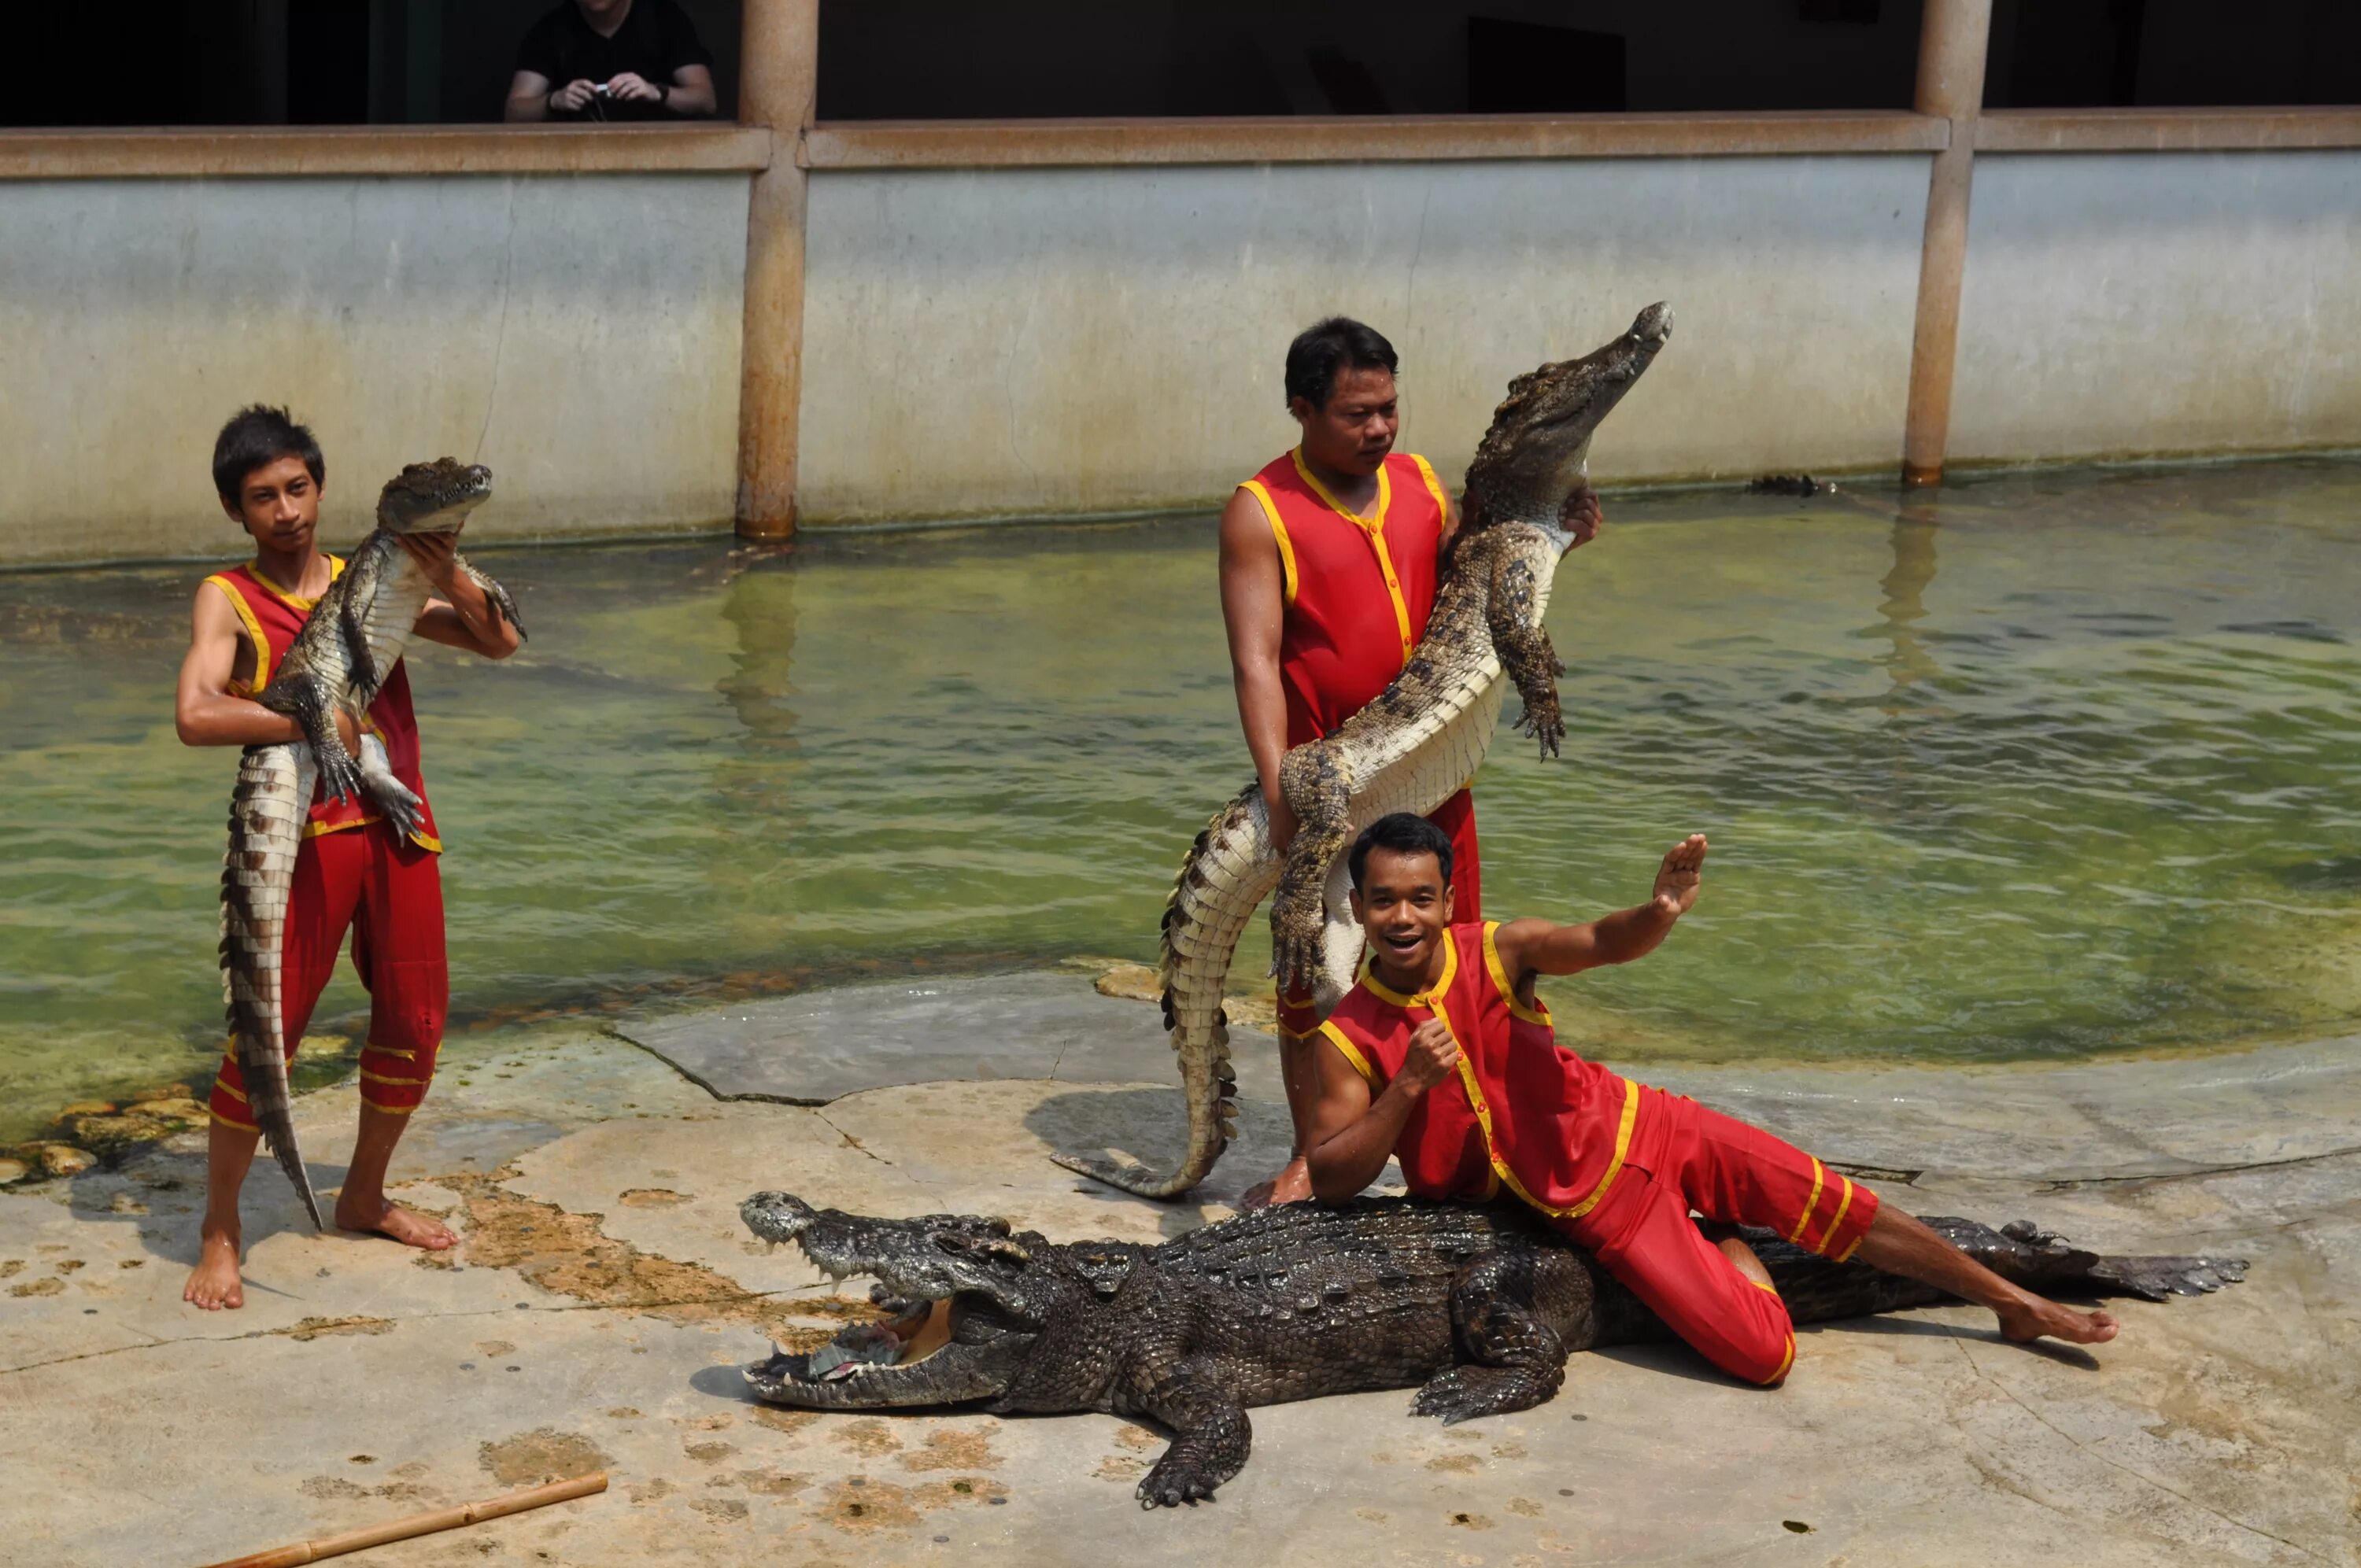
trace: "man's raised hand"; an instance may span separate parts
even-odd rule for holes
[[[1444,1080],[1455,1070],[1460,1058],[1459,1048],[1447,1023],[1440,1017],[1431,1017],[1416,1025],[1409,1041],[1404,1064],[1396,1080],[1412,1094],[1422,1093]]]
[[[1701,883],[1701,868],[1708,850],[1708,841],[1703,834],[1692,834],[1666,854],[1656,876],[1653,898],[1653,907],[1662,915],[1677,917],[1689,912],[1697,901]]]

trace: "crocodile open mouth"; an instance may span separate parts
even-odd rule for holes
[[[986,1299],[963,1293],[943,1299],[891,1304],[886,1320],[850,1325],[810,1353],[778,1352],[742,1369],[756,1397],[774,1402],[824,1409],[956,1403],[996,1395],[1003,1389],[1008,1355],[1033,1337],[1010,1326]]]

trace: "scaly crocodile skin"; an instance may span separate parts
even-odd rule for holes
[[[315,782],[324,777],[330,796],[341,799],[357,790],[405,835],[418,824],[421,802],[391,773],[381,741],[367,734],[357,760],[345,751],[334,722],[337,711],[361,715],[401,659],[431,589],[423,570],[398,542],[401,533],[458,532],[470,510],[490,495],[489,471],[446,458],[405,467],[381,492],[376,528],[317,604],[258,703],[302,724],[308,740],[246,748],[233,793],[224,873],[221,956],[231,1049],[241,1069],[255,1124],[301,1196],[316,1228],[324,1223],[294,1135],[285,1056],[281,959],[293,870]],[[508,590],[461,561],[460,565],[522,635]]]
[[[1364,1199],[1342,1207],[1290,1202],[1203,1227],[1157,1246],[1115,1242],[1060,1245],[983,1216],[942,1215],[895,1221],[817,1210],[787,1193],[763,1192],[741,1204],[741,1218],[765,1241],[796,1241],[818,1267],[836,1277],[873,1276],[876,1299],[899,1315],[948,1299],[950,1339],[939,1352],[906,1365],[825,1359],[834,1375],[813,1373],[811,1356],[778,1354],[744,1370],[755,1396],[772,1403],[833,1410],[905,1408],[986,1399],[996,1411],[1104,1412],[1150,1418],[1172,1431],[1173,1443],[1137,1489],[1143,1506],[1170,1506],[1207,1497],[1243,1468],[1251,1441],[1246,1408],[1375,1388],[1419,1387],[1411,1411],[1452,1422],[1532,1408],[1554,1395],[1572,1351],[1670,1337],[1661,1322],[1587,1255],[1520,1209]],[[2101,1257],[2018,1223],[1999,1233],[1965,1219],[1930,1218],[1927,1223],[2002,1277],[2050,1294],[2165,1296],[2209,1291],[2244,1277],[2243,1260],[2195,1257]],[[1860,1316],[1945,1299],[1934,1288],[1858,1264],[1833,1263],[1760,1232],[1748,1235],[1798,1323]]]
[[[1513,380],[1469,466],[1461,526],[1423,635],[1392,685],[1329,737],[1290,751],[1280,765],[1280,785],[1301,826],[1283,859],[1270,842],[1268,803],[1251,784],[1197,837],[1164,912],[1162,964],[1164,1016],[1180,1065],[1187,1110],[1186,1147],[1177,1165],[1161,1172],[1134,1161],[1060,1154],[1059,1164],[1145,1197],[1177,1197],[1204,1179],[1234,1133],[1235,1080],[1222,999],[1238,937],[1265,896],[1277,890],[1272,913],[1274,970],[1284,987],[1308,983],[1324,1011],[1351,982],[1362,936],[1350,918],[1345,851],[1361,828],[1389,812],[1430,813],[1473,777],[1488,751],[1503,696],[1505,672],[1524,698],[1523,726],[1551,756],[1564,732],[1554,679],[1560,669],[1543,626],[1557,564],[1572,542],[1563,516],[1587,483],[1591,433],[1652,362],[1670,334],[1671,311],[1660,302],[1643,311],[1625,334],[1580,359],[1547,364]]]

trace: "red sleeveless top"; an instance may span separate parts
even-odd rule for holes
[[[1378,499],[1367,516],[1346,510],[1304,465],[1299,449],[1277,458],[1241,488],[1257,499],[1270,524],[1283,564],[1285,605],[1279,663],[1290,749],[1330,734],[1386,688],[1402,668],[1426,625],[1437,587],[1439,545],[1449,512],[1444,492],[1423,457],[1390,453],[1378,472]]]
[[[1608,1192],[1629,1154],[1639,1102],[1638,1086],[1557,1046],[1547,1012],[1522,1003],[1496,950],[1497,923],[1455,925],[1446,932],[1442,976],[1431,989],[1411,996],[1391,991],[1377,979],[1373,964],[1319,1028],[1378,1094],[1405,1062],[1410,1033],[1429,1016],[1444,1018],[1461,1053],[1457,1073],[1422,1094],[1405,1124],[1395,1152],[1413,1196],[1440,1200],[1487,1200],[1502,1188],[1554,1219],[1574,1219],[1590,1211]]]
[[[205,578],[227,597],[241,623],[255,658],[252,682],[233,682],[228,689],[235,696],[252,696],[267,686],[291,648],[317,600],[288,595],[248,564]],[[420,743],[404,661],[398,661],[368,711],[362,727],[383,740],[392,774],[424,801],[426,793],[420,766]],[[303,833],[306,838],[357,828],[383,820],[357,795],[340,802],[324,802],[316,788]],[[439,853],[444,847],[435,830],[431,806],[422,804],[423,822],[412,838],[422,849]],[[347,565],[341,557],[328,556],[332,583]]]

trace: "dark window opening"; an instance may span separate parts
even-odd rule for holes
[[[11,16],[29,46],[28,88],[0,96],[0,126],[148,126],[485,123],[500,121],[524,33],[560,0],[163,0],[137,6],[42,5],[14,7]],[[738,0],[675,0],[710,54],[721,119],[735,114],[741,6]]]
[[[817,112],[822,120],[1508,113],[1851,108],[1908,109],[1916,85],[1918,0],[999,0],[990,5],[944,4],[942,0],[822,0]]]
[[[2350,105],[2361,102],[2361,7],[2345,0],[2247,0],[2232,6],[2216,0],[1995,0],[1984,98],[1989,108]]]

